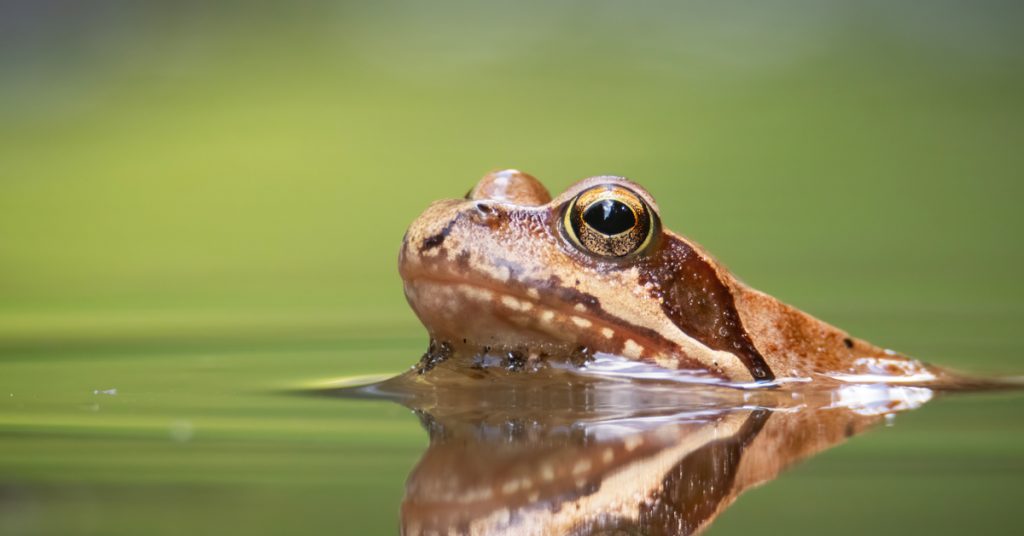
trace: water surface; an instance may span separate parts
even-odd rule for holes
[[[420,340],[371,337],[302,343],[289,339],[276,344],[224,340],[156,347],[112,341],[64,350],[8,349],[0,372],[0,534],[130,534],[331,532],[345,534],[392,533],[414,522],[426,527],[440,507],[439,485],[453,494],[486,485],[500,490],[512,476],[542,479],[540,459],[565,468],[589,456],[593,463],[571,479],[555,479],[564,487],[514,495],[522,507],[535,502],[573,500],[615,474],[599,464],[607,447],[616,451],[612,469],[635,465],[648,481],[666,478],[673,466],[685,467],[690,475],[691,509],[663,509],[645,519],[688,530],[711,523],[710,534],[738,534],[771,523],[791,533],[901,533],[907,526],[934,533],[1005,532],[1020,498],[1024,428],[1019,417],[1021,397],[1013,393],[939,396],[915,410],[859,397],[843,399],[822,394],[788,397],[732,390],[652,393],[625,384],[603,390],[497,388],[489,395],[448,390],[414,401],[315,395],[333,380],[402,371],[414,361]],[[638,462],[626,456],[624,448],[640,439],[652,446]],[[493,505],[454,511],[481,516],[496,509]],[[622,526],[623,519],[600,518],[603,527]],[[779,476],[778,470],[828,448]],[[930,398],[916,395],[912,407]],[[688,520],[671,513],[692,512]]]

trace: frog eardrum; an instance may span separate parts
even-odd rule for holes
[[[636,254],[650,244],[658,226],[655,214],[640,196],[626,188],[613,184],[597,185],[582,192],[570,201],[566,206],[562,222],[564,233],[576,247],[587,253],[604,257],[621,258]]]

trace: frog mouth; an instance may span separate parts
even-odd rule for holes
[[[489,278],[468,278],[448,274],[420,273],[407,275],[404,286],[409,303],[433,337],[490,346],[537,347],[568,352],[585,347],[588,352],[605,353],[648,362],[670,369],[708,370],[705,365],[684,355],[677,345],[652,329],[634,324],[601,309],[598,299],[577,289],[557,285],[557,281],[493,281]]]
[[[435,309],[453,310],[467,302],[477,304],[480,308],[501,316],[510,318],[520,314],[541,320],[562,317],[566,318],[575,317],[579,328],[590,328],[595,322],[604,323],[609,322],[597,318],[580,305],[549,299],[545,300],[535,288],[521,289],[509,283],[492,282],[487,280],[432,274],[425,274],[407,278],[405,284],[407,297],[423,321],[430,327],[424,316],[431,316]],[[433,308],[424,299],[431,293],[442,293],[446,295],[445,308]]]

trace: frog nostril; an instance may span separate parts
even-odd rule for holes
[[[492,203],[486,202],[477,202],[473,204],[473,209],[469,210],[470,219],[477,224],[484,225],[493,228],[497,226],[504,216],[503,210],[499,207]]]

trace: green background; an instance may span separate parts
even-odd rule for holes
[[[279,392],[330,377],[401,371],[418,358],[426,336],[405,303],[395,265],[403,230],[430,201],[462,195],[484,172],[513,166],[535,175],[556,192],[591,174],[622,174],[644,184],[658,200],[666,226],[703,244],[750,284],[868,339],[930,361],[982,373],[1024,372],[1021,356],[1024,160],[1024,9],[1012,2],[791,2],[244,3],[14,2],[0,6],[0,533],[286,532],[392,533],[405,475],[427,441],[413,417],[397,405],[288,397]],[[1022,426],[1016,397],[942,400],[902,419],[896,428],[862,438],[815,460],[739,502],[711,532],[732,535],[755,529],[768,516],[794,531],[864,533],[1000,531],[1020,499]]]

